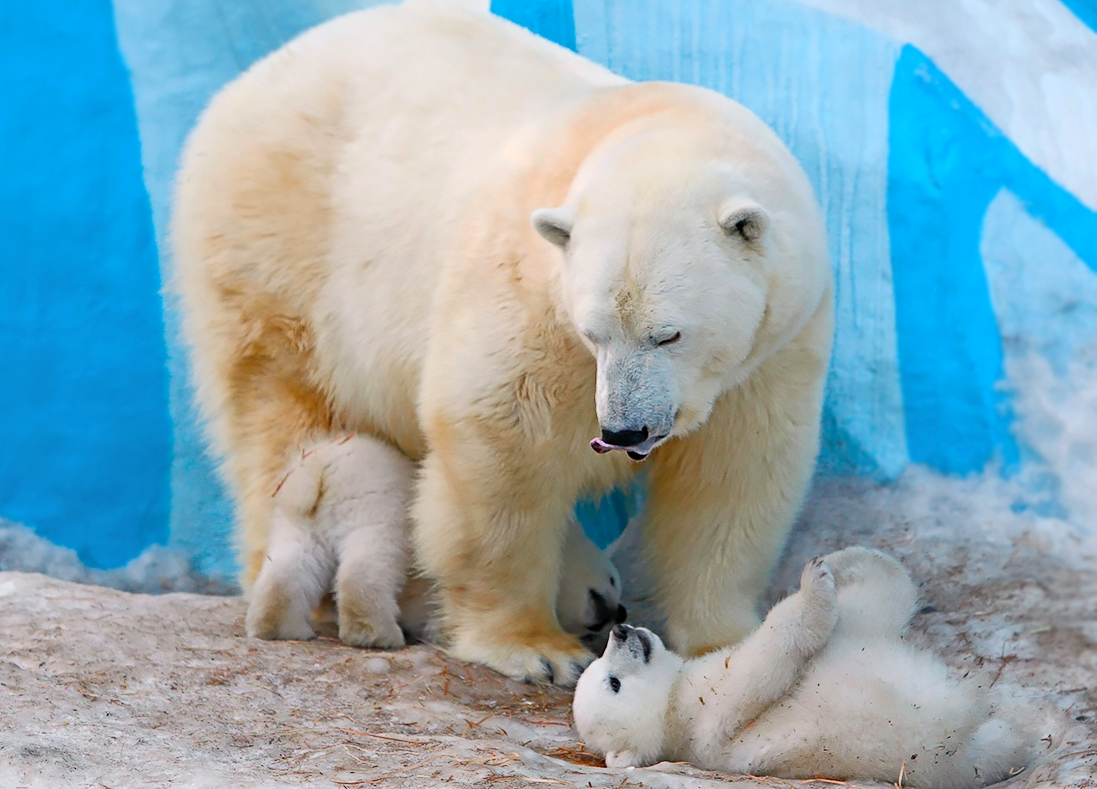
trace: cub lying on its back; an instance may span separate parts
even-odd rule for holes
[[[577,684],[574,705],[575,724],[586,745],[605,755],[607,766],[645,766],[661,759],[686,760],[708,769],[782,777],[878,780],[923,789],[964,789],[1000,781],[1026,762],[1020,736],[1010,723],[993,715],[982,686],[950,679],[942,660],[901,640],[915,607],[917,591],[899,563],[874,550],[851,548],[810,561],[802,574],[800,591],[775,606],[757,631],[736,647],[688,661],[667,650],[657,636],[644,628],[615,627],[604,655],[588,667]]]
[[[437,640],[436,602],[430,582],[410,575],[409,508],[417,465],[389,444],[363,434],[315,442],[302,450],[275,490],[270,543],[254,587],[250,590],[246,627],[249,636],[270,639],[312,639],[312,613],[326,592],[334,592],[338,608],[339,637],[353,646],[392,648],[404,646],[404,632],[419,640]],[[620,604],[621,580],[609,557],[588,539],[577,522],[571,519],[565,539],[564,562],[556,606],[559,623],[567,632],[595,641],[607,625],[624,621],[627,612]]]

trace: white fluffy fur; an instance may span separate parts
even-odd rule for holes
[[[941,659],[906,642],[902,636],[915,609],[917,593],[905,570],[891,558],[869,549],[851,548],[809,562],[802,575],[800,590],[774,607],[760,627],[737,647],[687,661],[666,649],[656,635],[642,628],[615,627],[604,655],[588,667],[577,684],[574,706],[576,725],[587,746],[604,755],[608,766],[645,766],[661,759],[686,760],[708,769],[784,777],[876,780],[924,789],[963,789],[998,782],[1026,763],[1021,736],[1010,722],[994,714],[983,685],[950,677]],[[649,660],[644,660],[643,642],[648,644]]]
[[[417,466],[399,451],[370,436],[353,435],[318,443],[302,450],[277,488],[271,541],[267,559],[250,594],[246,626],[249,636],[271,639],[309,639],[315,634],[310,619],[326,591],[336,593],[340,639],[351,645],[390,648],[403,646],[405,632],[417,640],[436,639],[435,602],[430,582],[417,576],[405,587],[405,578],[412,568],[408,555],[408,507]],[[556,605],[557,616],[565,631],[588,638],[598,637],[607,626],[624,620],[620,577],[610,558],[585,535],[577,521],[571,520],[564,549],[565,562]]]
[[[552,611],[564,574],[568,524],[575,500],[626,482],[637,469],[624,452],[592,453],[591,438],[647,428],[650,437],[629,447],[651,471],[644,539],[671,645],[692,655],[736,642],[757,625],[756,605],[812,476],[832,330],[830,274],[822,221],[810,184],[788,150],[756,116],[724,96],[696,87],[661,83],[633,84],[498,17],[415,2],[351,14],[314,29],[255,65],[216,96],[188,141],[180,171],[173,227],[177,275],[200,401],[238,506],[244,587],[254,583],[277,536],[271,493],[299,446],[342,431],[374,434],[422,465],[413,506],[415,555],[439,587],[439,608],[453,653],[515,677],[572,684],[590,656]]]
[[[367,436],[350,436],[307,447],[277,488],[268,556],[250,593],[246,627],[248,635],[261,638],[306,639],[315,636],[309,620],[326,592],[335,591],[341,641],[356,646],[395,648],[405,645],[399,623],[398,597],[404,585],[409,565],[407,514],[415,472],[414,464],[393,447]]]

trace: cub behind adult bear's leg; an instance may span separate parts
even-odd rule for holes
[[[311,638],[314,634],[310,621],[325,592],[334,591],[341,641],[354,646],[389,648],[404,646],[404,637],[399,624],[398,598],[408,572],[408,510],[416,466],[399,451],[370,436],[358,435],[320,442],[304,449],[276,489],[273,526],[267,556],[250,594],[246,624],[249,635],[262,638]]]
[[[348,435],[315,443],[303,448],[275,489],[273,524],[266,559],[250,594],[246,625],[249,636],[271,639],[308,639],[314,635],[311,618],[324,593],[334,592],[341,640],[350,645],[389,648],[403,646],[403,631],[416,640],[438,639],[437,601],[429,579],[408,576],[414,562],[409,555],[409,508],[416,468],[414,463],[388,444],[366,435]],[[620,603],[621,580],[608,555],[593,544],[573,517],[568,523],[564,552],[565,562],[556,605],[557,617],[566,631],[596,641],[607,626],[624,621],[627,613]]]

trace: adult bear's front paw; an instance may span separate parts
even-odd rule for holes
[[[486,640],[481,633],[459,632],[453,634],[451,653],[459,659],[483,664],[513,679],[541,684],[550,684],[562,687],[574,687],[580,674],[595,656],[585,649],[577,639],[562,632],[527,640],[510,634],[494,634]]]

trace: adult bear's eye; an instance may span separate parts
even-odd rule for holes
[[[609,686],[614,693],[618,693],[621,687],[621,683],[619,679],[614,676],[610,676],[608,679]]]
[[[681,332],[677,331],[671,336],[664,339],[658,341],[658,346],[661,347],[668,346],[678,342],[681,338]]]

